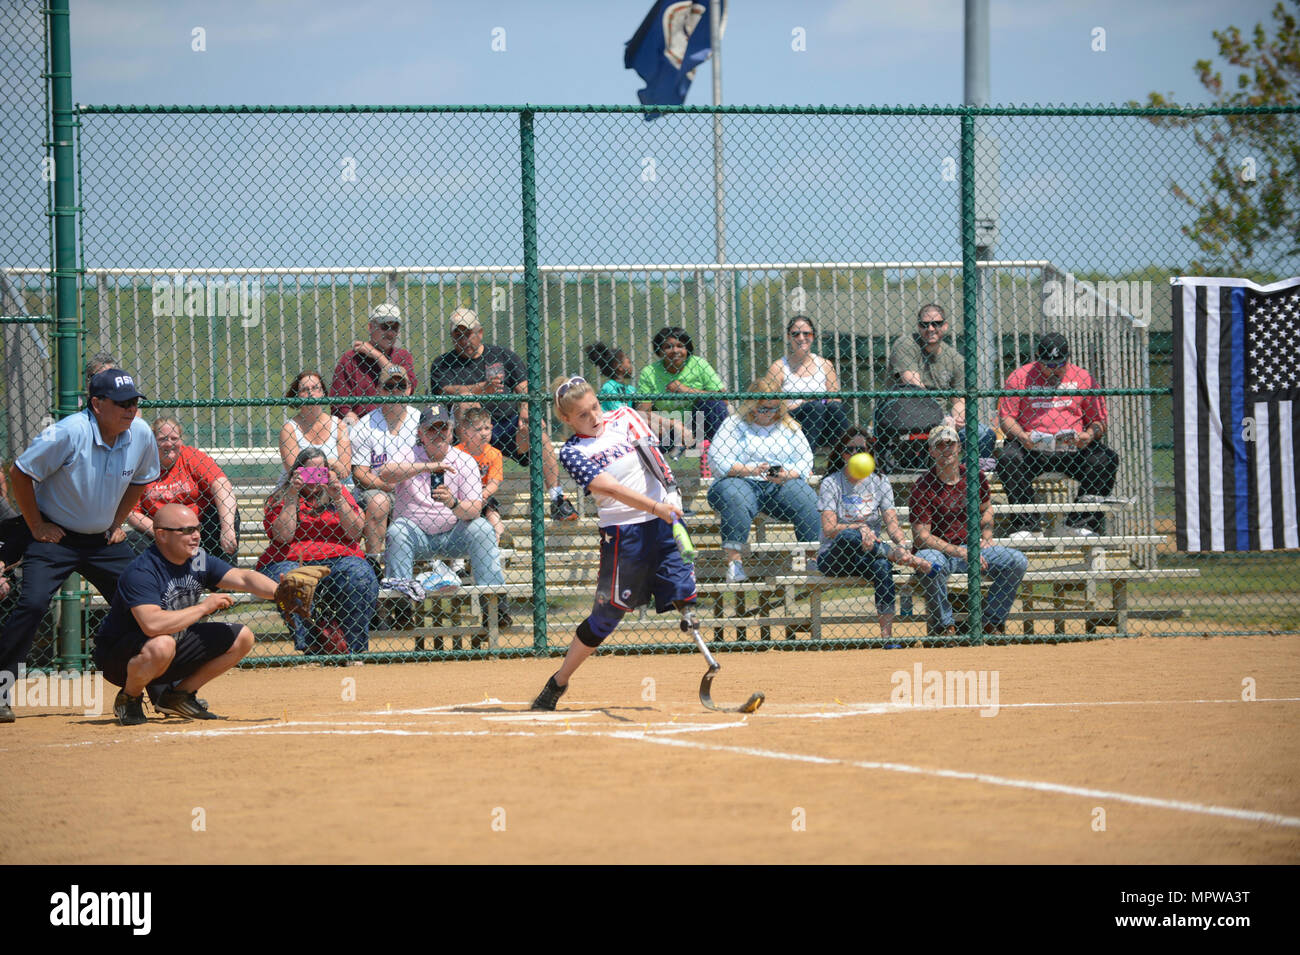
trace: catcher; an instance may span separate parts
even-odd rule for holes
[[[194,511],[184,505],[170,504],[161,509],[155,517],[156,542],[130,564],[121,575],[111,609],[95,637],[94,661],[107,681],[122,688],[114,703],[114,713],[122,726],[146,723],[142,700],[146,690],[158,712],[188,719],[217,719],[195,692],[239,662],[253,646],[254,634],[245,625],[203,620],[232,606],[234,599],[227,594],[202,595],[209,588],[249,593],[259,598],[274,599],[284,613],[307,613],[316,584],[328,568],[304,568],[286,575],[278,586],[268,577],[255,571],[236,568],[200,549],[200,522]]]

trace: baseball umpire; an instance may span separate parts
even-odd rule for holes
[[[130,564],[120,577],[110,612],[95,636],[94,660],[107,681],[122,688],[115,699],[114,712],[122,726],[144,724],[143,693],[149,688],[158,712],[188,719],[218,719],[196,695],[197,690],[238,663],[253,646],[254,634],[243,624],[207,621],[203,618],[229,608],[234,600],[226,594],[201,595],[206,588],[245,592],[267,600],[275,597],[276,583],[257,571],[236,568],[200,548],[200,522],[194,511],[182,504],[168,504],[155,517],[156,542]]]
[[[137,417],[140,394],[131,375],[118,368],[97,373],[91,380],[89,407],[44,429],[17,460],[10,474],[15,499],[33,539],[26,551],[23,582],[16,606],[0,631],[0,670],[16,674],[27,656],[54,594],[73,572],[80,572],[111,602],[120,576],[134,557],[121,526],[149,483],[157,479],[160,471],[158,449],[150,427]],[[0,698],[0,723],[13,722],[14,714],[6,699]]]

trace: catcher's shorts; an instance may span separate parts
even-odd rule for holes
[[[179,634],[176,641],[176,653],[165,673],[152,679],[150,683],[173,683],[184,679],[195,672],[205,663],[226,653],[236,640],[243,625],[215,622],[198,622]],[[138,654],[149,638],[141,636],[122,640],[103,653],[97,646],[94,656],[96,665],[109,683],[121,687],[125,686],[128,662]]]
[[[694,572],[683,563],[670,525],[658,518],[639,523],[601,527],[600,561],[596,603],[608,603],[619,610],[628,611],[649,602],[650,595],[654,596],[656,611],[662,613],[673,607],[674,602],[692,600],[697,593]]]

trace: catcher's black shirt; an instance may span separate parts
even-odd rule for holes
[[[174,564],[167,560],[154,544],[128,565],[119,579],[117,592],[112,602],[110,611],[94,638],[97,652],[106,650],[128,637],[139,640],[145,636],[131,610],[133,606],[154,605],[168,611],[188,608],[200,602],[206,589],[214,589],[233,566],[201,549],[196,556],[181,564]]]

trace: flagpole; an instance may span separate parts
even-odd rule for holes
[[[714,198],[715,206],[715,262],[720,265],[726,263],[726,246],[722,116],[715,112],[713,118]],[[718,372],[725,383],[743,387],[745,383],[733,382],[731,372],[732,366],[730,344],[729,298],[730,284],[722,271],[715,274],[716,329]],[[712,0],[709,4],[710,38],[712,69],[713,106],[722,106],[722,57],[721,0]]]

